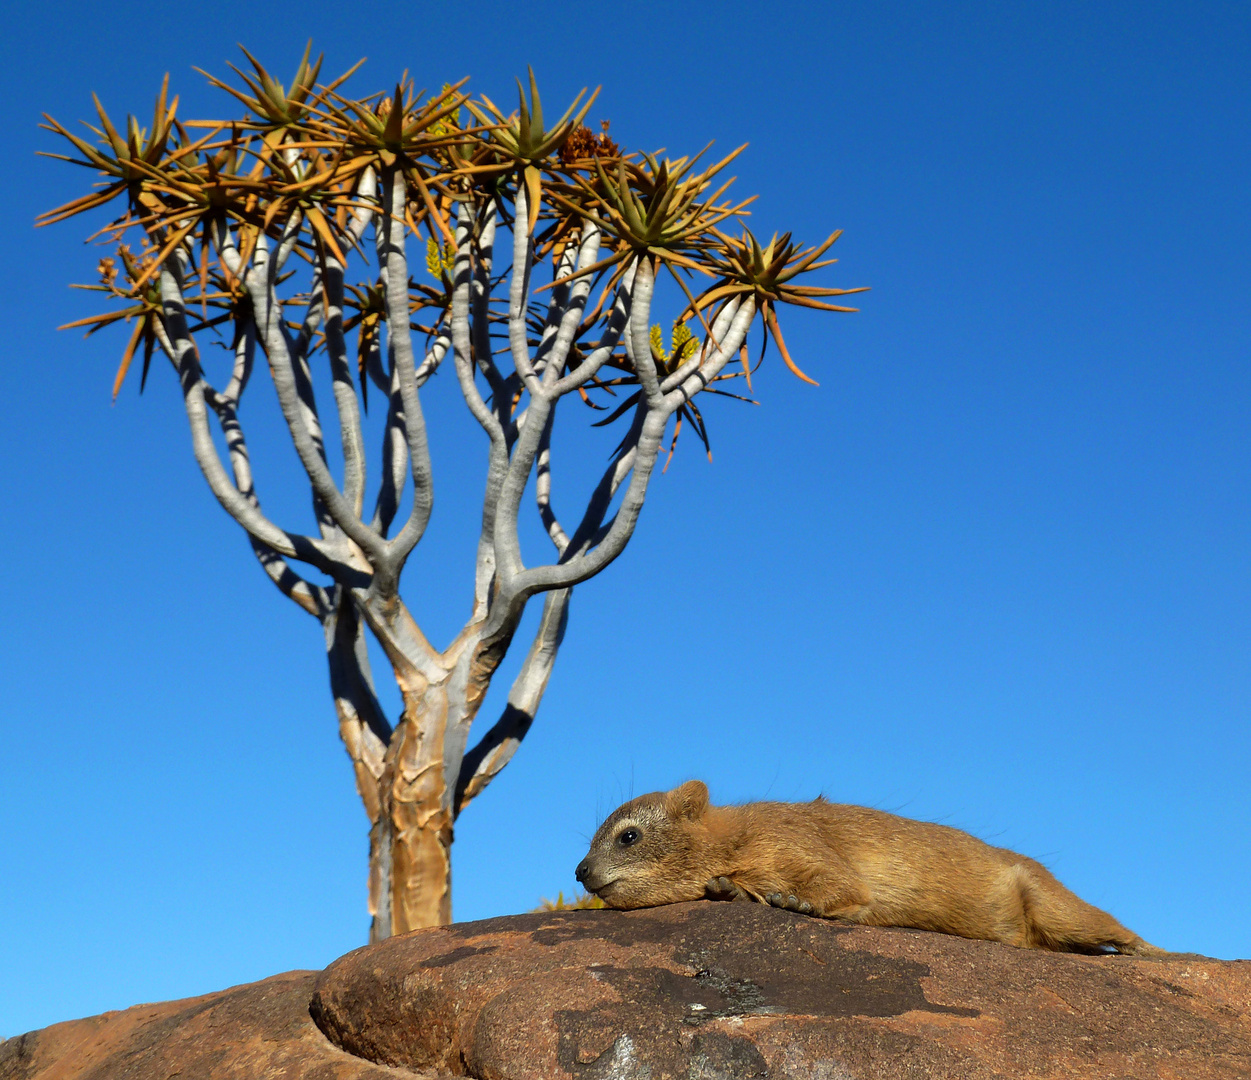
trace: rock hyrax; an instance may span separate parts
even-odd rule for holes
[[[705,783],[690,781],[673,790],[642,795],[619,808],[598,829],[586,858],[577,867],[576,878],[610,907],[627,909],[702,899],[750,899],[806,914],[872,925],[909,927],[1048,950],[1095,953],[1112,949],[1130,955],[1167,955],[1068,890],[1040,863],[1005,849],[991,846],[956,828],[912,820],[860,806],[830,804],[821,797],[810,803],[757,802],[739,806],[712,807]]]

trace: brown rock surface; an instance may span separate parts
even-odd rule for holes
[[[754,905],[700,903],[637,911],[566,911],[504,918],[421,931],[349,953],[319,975],[293,973],[213,995],[61,1024],[0,1045],[0,1080],[136,1077],[281,1077],[296,1080],[347,1080],[458,1075],[488,1080],[727,1080],[757,1077],[821,1080],[1086,1078],[1108,1080],[1251,1078],[1251,963],[1057,955],[909,930],[851,927]]]
[[[821,1080],[948,1077],[969,1080],[1032,1077],[1251,1079],[1251,962],[1165,961],[1052,954],[916,931],[848,926],[755,905],[699,902],[637,911],[568,911],[497,919],[422,931],[347,954],[318,977],[311,1012],[331,1041],[371,1061],[438,1069],[483,1080],[789,1078]]]
[[[410,1071],[382,1067],[345,1053],[329,1043],[314,1025],[307,1010],[317,972],[298,971],[199,997],[132,1008],[59,1024],[0,1042],[0,1080],[248,1080],[271,1077],[286,1080],[398,1080],[414,1076]]]

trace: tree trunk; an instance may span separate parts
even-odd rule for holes
[[[368,890],[368,909],[372,918],[369,939],[371,944],[391,936],[393,923],[391,887],[392,875],[392,830],[389,818],[384,819],[379,815],[371,819]],[[376,802],[380,802],[380,788],[375,784]]]
[[[450,852],[453,836],[451,799],[445,772],[445,747],[450,705],[447,683],[429,684],[418,692],[405,693],[405,715],[393,732],[380,784],[380,819],[371,834],[371,880],[379,878],[376,922],[383,922],[384,909],[389,907],[390,935],[451,922],[451,869]],[[378,925],[377,936],[387,936]]]
[[[392,840],[392,933],[396,934],[419,928],[451,923],[451,863],[450,858],[453,830],[450,812],[439,807],[428,817],[417,804],[398,802],[394,803],[396,818],[409,822],[408,826],[395,831]]]

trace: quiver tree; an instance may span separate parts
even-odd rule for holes
[[[157,350],[170,359],[181,385],[195,458],[215,497],[246,533],[261,567],[282,592],[321,623],[339,727],[371,825],[369,891],[373,939],[450,920],[450,850],[455,819],[511,759],[535,717],[565,631],[572,588],[611,564],[629,542],[666,439],[670,456],[684,422],[708,443],[697,399],[740,377],[750,388],[748,333],[755,320],[795,374],[776,318],[779,303],[846,312],[824,298],[854,291],[797,284],[840,234],[806,250],[782,236],[763,246],[739,225],[747,202],[731,202],[718,176],[739,151],[710,166],[625,151],[581,124],[595,98],[580,95],[555,125],[546,127],[533,75],[512,116],[452,85],[427,98],[404,80],[392,92],[353,99],[341,92],[347,76],[322,84],[307,51],[289,90],[254,61],[235,86],[209,76],[242,110],[237,119],[181,121],[163,86],[149,130],[131,117],[122,135],[96,101],[100,125],[87,140],[46,119],[105,183],[39,219],[49,224],[116,202],[123,211],[94,236],[110,246],[94,288],[117,303],[112,310],[70,326],[131,326],[113,392],[142,352],[142,385]],[[431,515],[434,479],[422,409],[422,386],[449,362],[469,413],[485,434],[486,469],[470,618],[446,648],[430,644],[399,594],[401,574]],[[317,534],[291,532],[267,517],[255,486],[240,408],[260,348],[312,496]],[[621,436],[579,514],[562,519],[553,501],[552,434],[559,402],[569,398],[606,414]],[[542,616],[500,717],[469,742],[480,706],[531,598],[542,597]],[[392,725],[378,703],[367,655],[365,632],[377,638],[398,683],[404,710]],[[517,521],[530,488],[554,552],[542,565],[523,561]],[[371,388],[386,417],[370,509],[362,417]],[[342,457],[341,477],[332,473],[313,374],[327,365]],[[680,310],[668,348],[651,318],[657,285],[677,282]],[[210,384],[198,342],[217,336],[233,359],[224,378]],[[425,251],[418,272],[410,263],[410,237]]]

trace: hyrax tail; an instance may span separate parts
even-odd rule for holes
[[[1167,954],[1130,931],[1109,914],[1084,901],[1064,886],[1042,865],[1030,859],[1021,859],[1015,869],[1027,926],[1026,934],[1032,947],[1058,951],[1096,953],[1112,948],[1123,954],[1139,956],[1162,956]]]
[[[1124,955],[1159,958],[1178,958],[1194,954],[1183,954],[1173,953],[1155,946],[1136,936],[1132,941],[1117,946],[1119,952]]]

